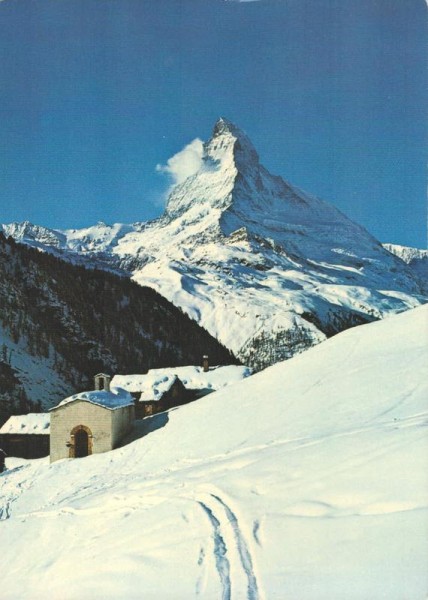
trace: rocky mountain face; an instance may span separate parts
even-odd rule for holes
[[[191,319],[152,289],[140,286],[130,280],[101,270],[89,269],[69,264],[51,255],[20,245],[0,234],[0,418],[4,419],[10,414],[40,407],[48,407],[75,391],[92,388],[92,376],[100,371],[112,373],[145,373],[149,368],[176,365],[200,364],[204,354],[210,355],[211,361],[217,364],[229,364],[237,361],[229,351]]]
[[[344,329],[413,307],[426,301],[420,281],[409,266],[386,249],[362,227],[354,223],[333,206],[298,189],[277,176],[273,176],[261,165],[255,148],[245,133],[224,118],[215,124],[211,139],[205,145],[199,171],[172,189],[164,214],[155,221],[130,225],[106,225],[102,223],[84,230],[52,231],[22,223],[3,226],[4,232],[24,242],[54,252],[69,260],[86,262],[127,274],[140,284],[152,287],[195,319],[242,360],[257,369],[289,357]]]

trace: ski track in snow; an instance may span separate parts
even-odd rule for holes
[[[11,516],[11,509],[15,502],[23,492],[31,488],[34,482],[30,479],[31,480],[24,479],[23,481],[18,483],[15,489],[6,499],[0,498],[0,500],[3,504],[4,507],[0,506],[0,521],[8,520]],[[25,468],[21,466],[14,469],[9,472],[9,473],[21,471]]]
[[[259,546],[262,546],[261,541],[259,536],[260,522],[259,520],[256,520],[253,525],[253,537],[256,542]]]
[[[197,501],[209,519],[213,529],[214,553],[216,564],[222,587],[222,600],[230,600],[235,597],[240,598],[244,597],[248,600],[261,600],[258,583],[254,570],[253,559],[236,515],[228,504],[218,495],[210,493],[204,501],[200,499]],[[243,574],[246,584],[246,588],[244,594],[240,589]],[[235,565],[240,565],[239,571],[235,570]],[[239,591],[232,594],[235,589]],[[234,560],[236,556],[238,560]]]
[[[5,507],[0,507],[0,521],[3,520],[10,518],[10,502],[11,501],[7,500],[4,506]]]
[[[226,554],[228,550],[224,540],[221,534],[220,521],[215,516],[210,508],[203,501],[197,501],[209,519],[213,529],[214,553],[217,571],[219,575],[222,589],[222,600],[231,600],[231,589],[230,564]]]
[[[247,545],[243,536],[236,516],[228,505],[221,499],[218,496],[212,495],[224,508],[227,518],[232,527],[241,563],[248,580],[248,600],[258,600],[259,598],[257,581],[254,572],[252,559]]]

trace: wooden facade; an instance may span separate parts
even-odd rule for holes
[[[139,419],[159,413],[188,402],[188,393],[185,387],[179,378],[176,377],[170,388],[164,392],[160,398],[156,399],[152,399],[142,400],[137,396],[135,403],[136,418]]]
[[[6,454],[3,450],[4,449],[0,448],[0,473],[2,473],[4,471],[5,467],[5,459],[7,455]]]
[[[0,429],[0,446],[8,456],[29,459],[41,458],[49,455],[50,449],[50,416],[45,413],[31,413],[23,415],[12,415]]]
[[[49,455],[50,449],[50,438],[49,433],[45,434],[12,433],[10,434],[0,434],[0,446],[5,451],[8,456],[30,459],[41,458]]]

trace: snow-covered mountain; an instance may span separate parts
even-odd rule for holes
[[[383,247],[400,258],[409,265],[414,261],[420,260],[424,260],[428,258],[428,250],[419,249],[411,247],[394,244],[387,243],[383,244]]]
[[[289,600],[421,600],[427,596],[428,524],[428,381],[426,377],[428,310],[427,305],[385,320],[349,330],[298,356],[196,402],[140,422],[146,436],[110,453],[50,464],[48,459],[29,461],[6,459],[8,470],[0,476],[0,513],[1,599],[37,600],[50,598],[116,600],[120,599]]]
[[[99,266],[127,272],[136,282],[152,287],[187,312],[245,362],[256,367],[262,367],[288,357],[348,327],[413,307],[426,300],[417,277],[403,261],[390,253],[362,227],[354,223],[331,205],[301,191],[277,176],[271,175],[260,163],[256,150],[245,133],[224,118],[215,124],[212,138],[204,145],[201,165],[197,172],[172,189],[163,215],[155,221],[131,226],[99,224],[88,229],[57,232],[15,224],[4,226],[4,232],[27,243],[53,249],[64,256],[88,260]]]
[[[428,250],[414,248],[412,247],[386,243],[387,244],[383,244],[384,248],[393,254],[397,256],[407,264],[408,264],[418,278],[425,293],[428,294]]]
[[[6,237],[10,237],[19,242],[41,250],[49,252],[74,264],[79,264],[116,271],[123,273],[120,263],[120,259],[113,254],[112,250],[120,238],[130,232],[138,229],[138,225],[128,225],[118,224],[110,225],[100,222],[93,226],[85,229],[60,231],[33,224],[28,221],[16,222],[9,224],[0,225],[0,229]]]

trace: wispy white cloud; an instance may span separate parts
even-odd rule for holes
[[[197,138],[187,145],[180,151],[170,158],[165,165],[158,164],[156,167],[156,171],[170,175],[174,185],[181,183],[186,179],[197,172],[202,164],[203,146],[203,142],[198,138]]]

